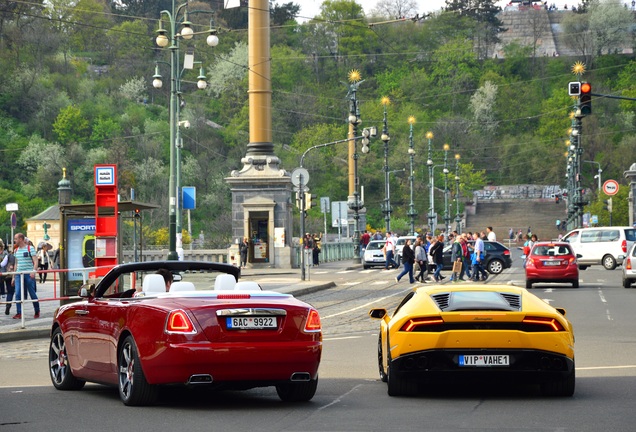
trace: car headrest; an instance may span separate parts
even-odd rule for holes
[[[194,291],[196,290],[195,286],[192,282],[186,281],[176,281],[171,284],[170,288],[170,292],[189,291]]]
[[[147,274],[143,280],[142,288],[143,292],[148,293],[153,293],[166,292],[166,286],[165,281],[162,275],[158,274]]]
[[[216,277],[214,286],[214,290],[233,290],[237,282],[236,281],[235,277],[229,274],[221,274]]]
[[[247,291],[260,291],[262,290],[261,286],[257,283],[253,281],[240,281],[235,284],[234,290]]]

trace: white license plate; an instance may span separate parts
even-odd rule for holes
[[[544,266],[559,266],[561,263],[561,261],[544,261]]]
[[[459,355],[459,366],[478,367],[488,367],[509,366],[509,355]]]
[[[277,322],[276,317],[228,317],[226,321],[228,329],[266,329],[277,328]]]

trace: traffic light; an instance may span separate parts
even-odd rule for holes
[[[134,211],[134,217],[136,218],[140,218],[140,209],[136,208]]]
[[[571,96],[579,96],[581,93],[581,83],[579,82],[570,82],[568,85],[568,94]]]
[[[603,209],[606,210],[611,213],[612,211],[612,198],[609,198],[609,199],[602,201],[604,202],[604,206]]]
[[[585,82],[580,85],[579,105],[582,115],[588,115],[592,113],[591,98],[592,87],[590,83]]]

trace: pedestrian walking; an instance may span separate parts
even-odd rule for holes
[[[247,237],[242,238],[244,239],[239,244],[239,250],[240,260],[239,267],[245,268],[246,266],[248,256],[249,246],[249,241]]]
[[[13,284],[15,288],[15,294],[17,313],[12,319],[22,319],[22,307],[21,303],[23,289],[25,298],[29,295],[35,302],[33,303],[34,311],[34,318],[40,318],[40,307],[35,289],[36,285],[36,273],[38,269],[37,264],[36,250],[25,237],[23,233],[18,233],[13,237],[17,247],[15,254],[16,266],[16,272],[30,272],[14,275],[13,280]]]
[[[385,270],[389,270],[389,268],[397,268],[398,266],[396,262],[395,262],[393,258],[396,248],[396,240],[394,236],[393,236],[391,232],[387,232],[387,237],[386,242],[384,247],[385,255]]]
[[[475,240],[472,259],[473,271],[472,275],[474,281],[479,281],[481,276],[481,280],[483,281],[487,280],[488,276],[482,265],[485,254],[485,251],[483,239],[480,237],[478,233],[474,233],[474,240]]]
[[[413,274],[413,266],[415,259],[415,254],[412,248],[410,239],[407,239],[403,248],[402,253],[402,260],[404,267],[402,271],[396,278],[396,282],[400,283],[399,282],[402,277],[406,274],[410,275],[409,276],[409,281],[412,285],[415,281]]]
[[[441,233],[437,238],[433,240],[429,249],[429,255],[431,255],[432,259],[436,266],[434,274],[434,280],[437,282],[442,282],[440,281],[446,278],[440,274],[443,268],[443,259],[444,237]]]
[[[415,244],[415,264],[414,271],[418,271],[414,278],[420,282],[424,283],[428,277],[428,261],[426,249],[424,240],[420,237],[418,237]]]
[[[495,233],[493,230],[492,226],[488,226],[486,229],[486,233],[487,233],[486,237],[488,241],[497,241],[497,238]]]
[[[15,288],[12,282],[12,276],[6,275],[8,276],[3,276],[3,283],[5,288],[6,294],[6,302],[5,315],[10,315],[11,303],[13,301],[15,292]],[[7,254],[0,263],[0,271],[3,273],[9,273],[14,271],[15,267],[15,257],[10,247],[6,249]]]
[[[49,243],[44,243],[40,249],[37,254],[38,262],[38,271],[39,281],[41,284],[46,282],[47,276],[47,272],[51,266],[51,261],[49,251],[52,247]]]
[[[319,255],[321,252],[321,236],[318,235],[314,233],[313,236],[313,247],[312,251],[313,265],[318,267],[319,263]],[[363,248],[366,249],[366,243]],[[368,241],[367,239],[367,243],[368,245]]]

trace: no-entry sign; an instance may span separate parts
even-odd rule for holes
[[[619,184],[614,180],[606,180],[603,185],[603,191],[606,195],[611,196],[617,194],[617,193],[619,189]]]

